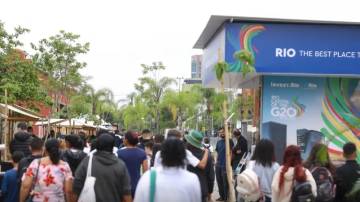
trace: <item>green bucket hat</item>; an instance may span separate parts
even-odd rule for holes
[[[202,140],[204,136],[203,135],[201,132],[195,130],[191,130],[189,134],[185,136],[186,141],[193,146],[198,148],[201,149],[202,147]]]

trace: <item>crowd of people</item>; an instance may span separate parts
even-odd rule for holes
[[[165,140],[163,135],[153,135],[150,130],[114,132],[99,130],[95,137],[86,137],[84,133],[67,135],[59,138],[52,132],[46,137],[42,139],[32,134],[25,123],[20,123],[9,148],[12,156],[13,168],[5,172],[2,182],[1,191],[4,201],[9,202],[25,201],[50,202],[92,201],[105,202],[119,201],[152,202],[205,202],[212,201],[216,177],[219,195],[216,201],[227,201],[229,197],[229,186],[226,169],[227,160],[226,156],[224,128],[220,128],[218,132],[219,137],[214,150],[210,143],[210,139],[198,131],[192,130],[184,134],[178,130],[173,129],[168,131]],[[295,202],[299,201],[334,202],[352,202],[359,201],[360,173],[360,167],[356,161],[357,155],[356,145],[350,142],[343,145],[343,153],[346,160],[345,164],[338,166],[333,165],[328,154],[328,147],[324,144],[319,143],[314,146],[308,158],[303,162],[300,149],[297,145],[289,145],[284,152],[282,165],[275,161],[274,144],[269,140],[263,139],[258,142],[250,156],[246,138],[236,128],[232,133],[235,141],[230,139],[231,153],[231,164],[234,171],[241,168],[234,187],[237,191],[238,200],[253,201]],[[95,198],[89,199],[84,196],[91,191]],[[90,178],[95,179],[91,185]]]

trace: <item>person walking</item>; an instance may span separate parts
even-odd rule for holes
[[[131,190],[132,196],[134,196],[137,184],[140,178],[141,171],[140,169],[142,166],[142,172],[148,171],[148,167],[147,156],[144,150],[138,147],[137,148],[138,140],[138,134],[133,131],[129,131],[125,133],[124,145],[126,146],[119,150],[118,151],[118,158],[124,161],[131,179]]]
[[[162,145],[161,152],[162,166],[157,167],[144,173],[139,182],[135,195],[134,202],[156,201],[157,202],[201,202],[201,190],[199,181],[196,175],[184,169],[185,165],[186,153],[184,143],[180,140],[173,138],[168,138]],[[149,197],[153,195],[153,200]],[[150,178],[152,175],[152,181]]]
[[[104,132],[97,137],[96,150],[93,154],[92,171],[91,175],[96,178],[95,186],[94,188],[96,196],[96,201],[101,202],[121,202],[131,202],[131,189],[130,178],[125,165],[123,161],[117,158],[113,153],[113,147],[115,143],[115,140],[113,136],[105,132]],[[75,176],[73,184],[73,190],[76,199],[79,196],[84,186],[85,181],[87,174],[87,169],[89,161],[89,157],[86,157],[80,164],[75,172]]]
[[[121,135],[119,130],[117,128],[114,132],[115,136],[115,147],[118,149],[122,147],[123,145],[123,139],[122,135]]]
[[[272,191],[271,186],[275,173],[279,168],[280,166],[275,160],[274,146],[271,141],[266,139],[262,139],[256,146],[252,159],[248,163],[248,168],[253,170],[256,174],[259,180],[260,190],[262,193],[264,198],[263,201],[266,202],[272,202]]]
[[[359,201],[355,198],[356,199],[349,198],[346,196],[352,189],[356,181],[360,179],[360,167],[356,160],[357,158],[357,149],[355,144],[351,142],[347,142],[343,147],[343,153],[344,157],[346,160],[345,164],[340,167],[336,169],[335,180],[336,188],[335,201],[338,202],[357,202]]]
[[[304,167],[310,170],[313,177],[314,177],[317,187],[317,193],[316,202],[333,202],[335,195],[334,189],[335,189],[334,183],[335,167],[332,163],[328,151],[328,147],[321,143],[316,143],[313,147],[308,158],[304,163]]]
[[[306,194],[312,194],[312,196],[316,196],[317,192],[316,189],[316,185],[315,181],[310,172],[310,171],[302,166],[302,162],[300,148],[294,145],[289,145],[285,150],[283,160],[283,164],[276,172],[273,178],[272,185],[271,184],[272,192],[272,201],[277,202],[291,202],[293,192],[292,191],[294,187],[298,184],[303,183],[308,181],[311,186],[310,192]]]
[[[148,129],[144,129],[141,133],[141,137],[139,139],[139,144],[137,146],[142,149],[145,150],[145,145],[147,142],[151,142],[152,140],[152,134],[150,130]]]
[[[242,135],[239,129],[235,129],[233,132],[233,136],[235,137],[237,141],[235,146],[232,149],[232,167],[234,171],[238,165],[240,161],[243,157],[248,151],[248,144],[246,138],[243,136]]]
[[[220,128],[218,132],[220,139],[217,143],[216,146],[215,150],[217,153],[217,157],[215,169],[216,177],[216,181],[217,181],[220,198],[216,199],[216,201],[226,201],[228,197],[228,183],[226,169],[226,156],[225,137],[225,133],[224,128]],[[232,140],[230,140],[230,148],[233,148],[234,145]]]
[[[152,151],[152,157],[150,162],[150,166],[153,167],[154,165],[155,157],[158,151],[160,151],[161,147],[162,144],[164,140],[164,136],[162,135],[155,135],[154,138],[154,143]]]
[[[87,155],[83,150],[83,143],[81,139],[78,135],[67,135],[66,137],[65,135],[65,140],[66,148],[67,148],[64,152],[62,156],[62,160],[68,163],[70,167],[73,174],[75,173],[76,169],[81,162]]]
[[[19,189],[17,177],[18,173],[18,164],[20,160],[24,157],[24,154],[20,151],[15,151],[12,155],[12,159],[13,169],[6,171],[3,177],[1,188],[1,194],[4,199],[4,202],[18,202],[19,200]]]
[[[27,133],[33,138],[39,137],[35,135],[33,131],[33,127],[32,126],[28,126],[27,129]]]
[[[52,202],[63,202],[72,200],[71,196],[72,176],[71,170],[68,164],[60,159],[59,141],[55,139],[49,139],[45,144],[46,153],[46,157],[34,160],[29,166],[23,178],[20,195],[20,202],[25,202],[26,199],[30,194],[33,198],[33,202],[41,202],[45,201]],[[32,186],[34,180],[34,187],[31,191]]]
[[[18,166],[18,182],[20,188],[21,186],[21,180],[28,167],[34,159],[38,159],[42,157],[43,147],[43,142],[40,138],[36,137],[34,137],[31,142],[30,146],[31,150],[31,155],[28,157],[22,158],[19,163]]]
[[[11,142],[9,146],[10,152],[12,154],[16,151],[22,151],[26,158],[27,157],[31,155],[30,147],[29,146],[31,142],[32,138],[30,134],[28,134],[27,129],[27,124],[24,122],[20,122],[17,126],[18,131],[14,134],[14,138]]]
[[[208,158],[208,153],[209,153],[208,149],[203,150],[205,151],[203,156],[201,160],[200,160],[193,155],[189,150],[186,150],[185,166],[190,165],[194,167],[197,167],[201,169],[205,169],[207,164]],[[181,132],[175,129],[170,129],[172,130],[169,130],[167,135],[167,139],[175,138],[176,139],[182,140],[183,136],[182,136]],[[156,153],[154,161],[154,167],[157,167],[162,166],[161,151]]]
[[[205,202],[209,199],[213,191],[213,189],[215,177],[212,159],[210,153],[208,153],[208,159],[207,164],[204,170],[190,165],[187,167],[189,171],[197,175],[200,182],[201,189],[202,195],[202,201]],[[203,156],[205,152],[202,148],[202,142],[204,135],[198,131],[192,130],[191,130],[189,134],[184,136],[187,143],[187,148],[194,156],[200,160]]]

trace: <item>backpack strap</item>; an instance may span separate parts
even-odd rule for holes
[[[87,169],[86,177],[87,175],[87,177],[91,177],[92,175],[92,169],[93,157],[93,153],[90,153],[89,158]]]
[[[156,183],[156,172],[155,168],[152,168],[150,172],[150,202],[155,202],[154,197],[155,199]]]

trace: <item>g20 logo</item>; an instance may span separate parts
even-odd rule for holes
[[[271,114],[273,117],[286,118],[293,118],[297,116],[297,110],[295,108],[291,107],[272,107],[271,110]]]

